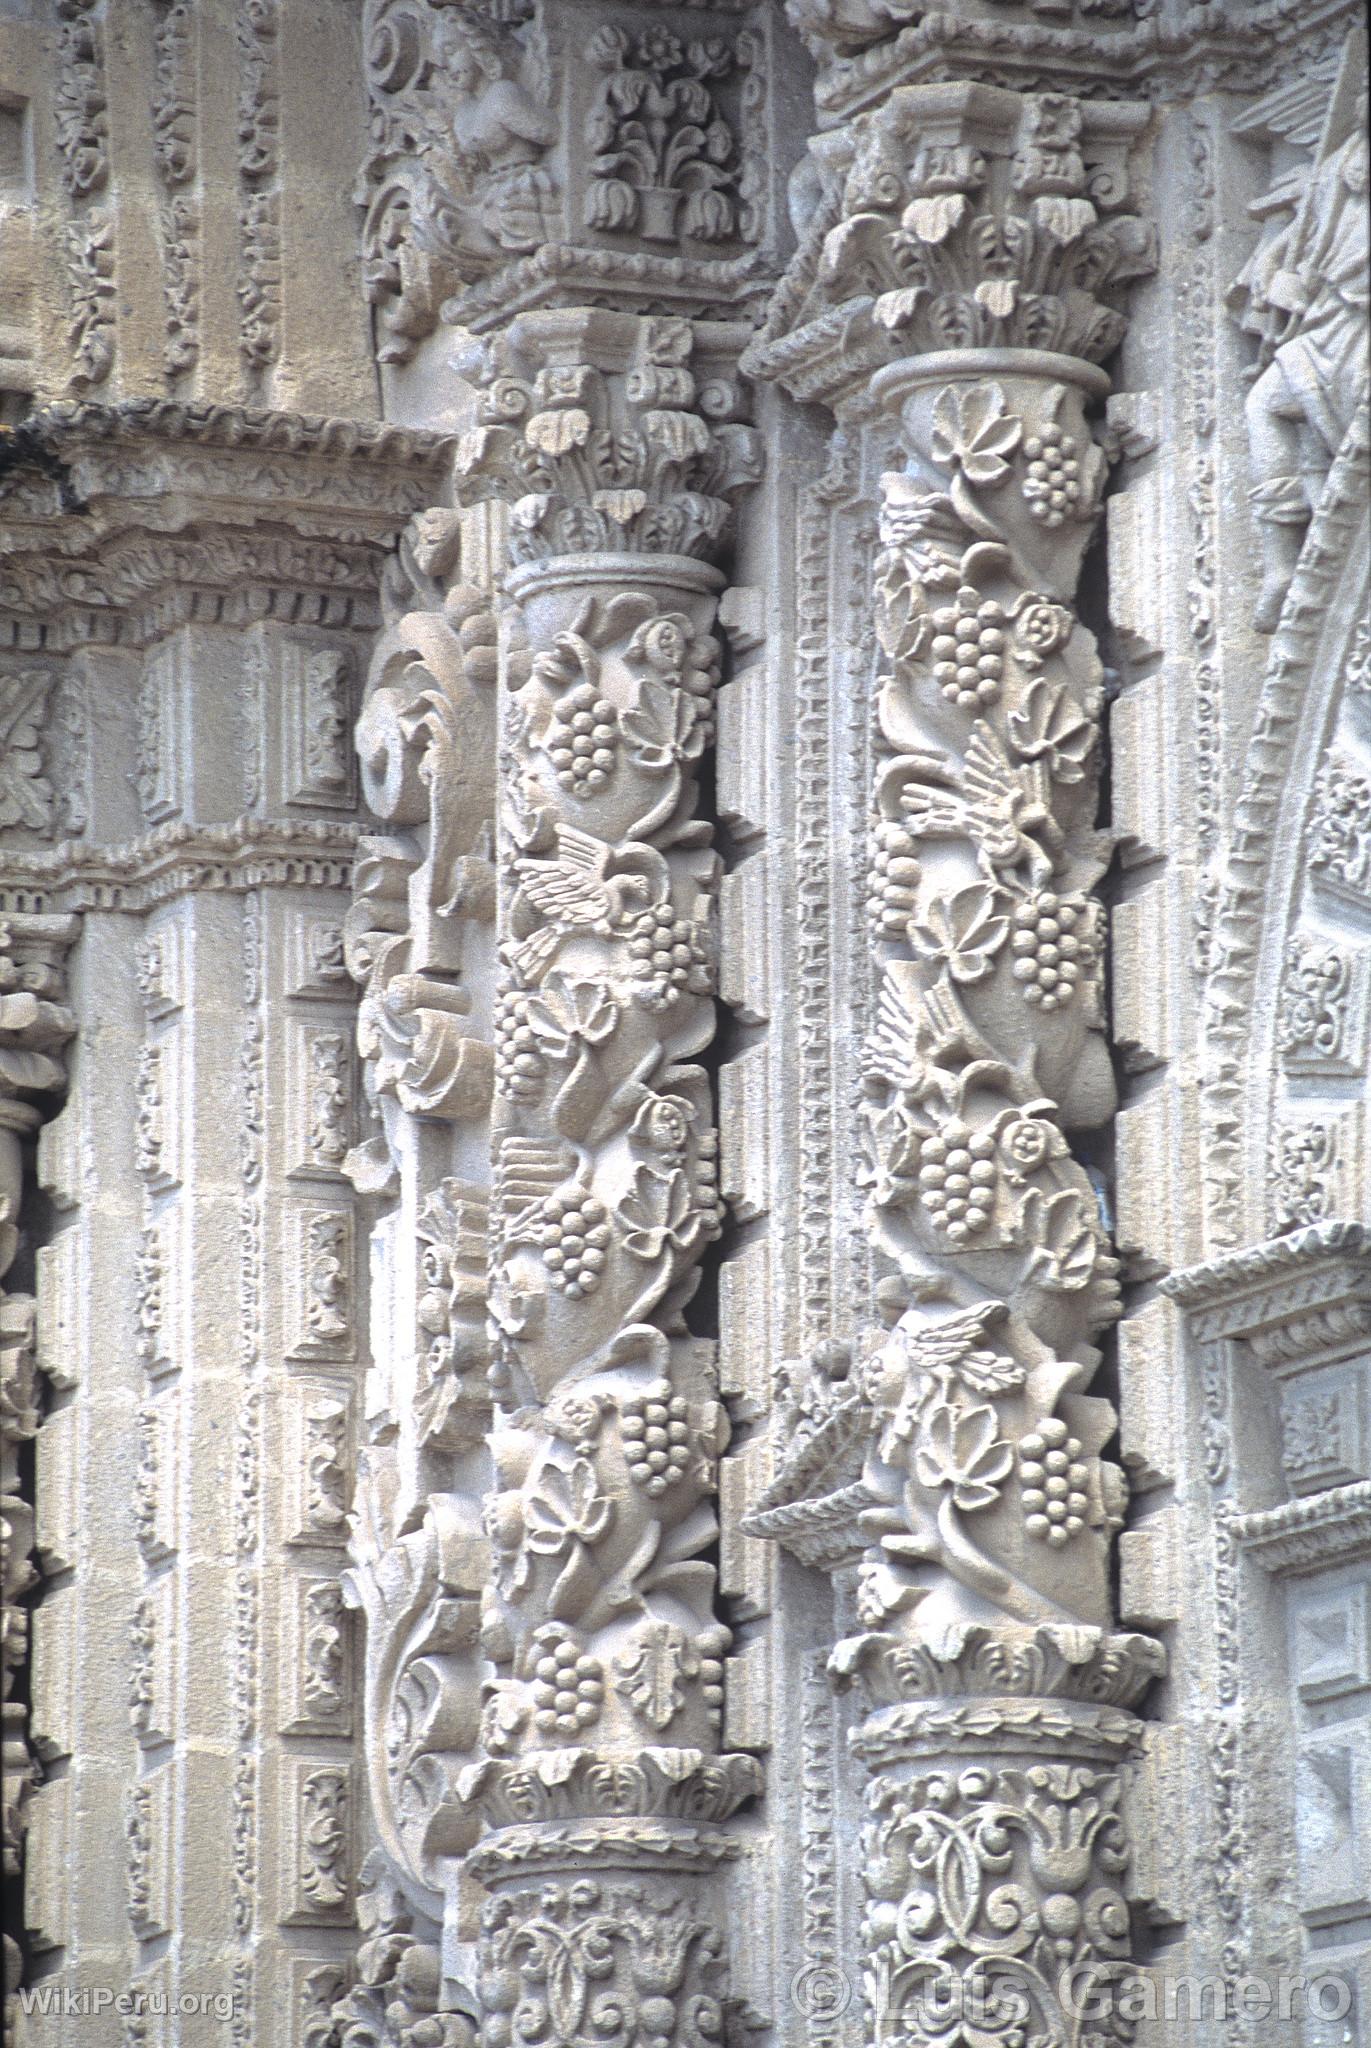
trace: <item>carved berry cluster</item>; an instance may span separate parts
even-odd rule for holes
[[[498,997],[494,1010],[493,1025],[497,1087],[502,1094],[513,1100],[534,1101],[539,1097],[546,1075],[546,1063],[538,1047],[535,1035],[527,1021],[527,997],[518,990],[507,990]]]
[[[942,607],[933,613],[934,636],[931,647],[934,663],[933,675],[946,699],[964,710],[973,710],[997,698],[1004,671],[1003,655],[1006,644],[1006,613],[995,600],[983,600],[973,588],[960,589],[956,605]]]
[[[533,1667],[534,1726],[543,1734],[573,1735],[594,1723],[600,1716],[605,1692],[603,1668],[599,1660],[581,1651],[574,1638],[562,1632],[556,1624],[548,1624],[534,1632],[533,1643],[541,1652]]]
[[[1063,1546],[1084,1527],[1088,1501],[1085,1489],[1089,1477],[1080,1440],[1070,1435],[1066,1423],[1056,1418],[1047,1418],[1040,1422],[1035,1432],[1022,1438],[1019,1445],[1019,1470],[1028,1535],[1057,1549]]]
[[[964,1243],[987,1226],[990,1219],[998,1173],[994,1161],[995,1139],[987,1133],[974,1133],[960,1120],[950,1120],[940,1131],[922,1139],[918,1176],[922,1201],[934,1221],[942,1227],[954,1243]]]
[[[632,1481],[651,1497],[658,1498],[684,1475],[690,1462],[690,1433],[687,1401],[681,1396],[673,1394],[668,1380],[654,1381],[640,1397],[620,1401],[621,1429],[625,1458]]]
[[[546,744],[560,785],[576,797],[588,798],[603,788],[611,777],[617,761],[617,723],[614,705],[598,695],[591,683],[582,683],[568,692],[555,704]]]
[[[1022,444],[1027,467],[1024,495],[1032,515],[1052,529],[1061,526],[1080,504],[1082,493],[1077,441],[1056,422],[1050,421],[1043,425],[1040,434],[1029,438]]]
[[[1025,1002],[1050,1012],[1071,1002],[1082,979],[1094,967],[1095,955],[1090,932],[1090,905],[1046,891],[1027,898],[1014,908],[1012,947],[1015,958],[1012,974],[1021,983]]]
[[[551,1273],[553,1285],[573,1299],[594,1293],[599,1286],[611,1232],[603,1203],[580,1188],[568,1193],[553,1193],[542,1204],[539,1238],[545,1264]]]
[[[868,877],[870,921],[876,937],[899,940],[906,935],[909,918],[916,908],[919,871],[916,841],[904,826],[896,821],[879,818],[873,826],[871,860]]]
[[[695,924],[678,918],[669,900],[640,913],[630,926],[628,947],[638,1000],[650,1009],[664,1009],[677,1000],[683,992],[708,993],[708,959]]]

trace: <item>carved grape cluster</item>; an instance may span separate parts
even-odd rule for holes
[[[978,591],[967,586],[958,591],[956,605],[941,607],[933,613],[934,636],[931,647],[934,663],[933,673],[946,699],[964,710],[974,710],[998,697],[1004,670],[1003,656],[1006,643],[1006,616],[1002,606],[993,600],[982,599]]]
[[[497,1088],[502,1094],[513,1100],[532,1101],[539,1097],[546,1075],[546,1063],[527,1019],[526,996],[519,990],[505,990],[496,1000],[493,1023]]]
[[[931,1216],[954,1243],[965,1243],[989,1224],[998,1174],[994,1161],[995,1139],[987,1133],[975,1133],[960,1120],[950,1120],[940,1131],[922,1139],[918,1175],[922,1201]]]
[[[614,706],[586,682],[568,691],[555,705],[546,744],[561,786],[577,797],[588,798],[606,786],[617,762],[617,726]]]
[[[563,1632],[557,1624],[546,1624],[534,1633],[533,1642],[540,1652],[533,1667],[534,1726],[544,1734],[573,1735],[594,1723],[600,1716],[605,1693],[603,1667],[598,1659],[580,1650],[575,1639]]]
[[[721,1718],[724,1699],[723,1680],[723,1661],[719,1657],[703,1655],[700,1662],[701,1697],[713,1720],[717,1724]]]
[[[1089,929],[1089,905],[1045,891],[1026,899],[1014,908],[1012,947],[1015,958],[1012,974],[1021,983],[1025,1001],[1048,1012],[1070,1004],[1084,975],[1094,966],[1095,953]]]
[[[876,938],[903,939],[908,927],[908,921],[916,906],[919,875],[916,842],[906,828],[896,820],[878,819],[873,826],[871,844],[871,863],[868,876],[870,921]]]
[[[717,1130],[710,1128],[699,1133],[696,1145],[696,1204],[704,1219],[709,1234],[714,1235],[722,1228],[726,1215],[726,1206],[719,1193],[719,1138]]]
[[[1083,1528],[1089,1500],[1085,1491],[1088,1477],[1080,1440],[1070,1435],[1066,1423],[1054,1417],[1040,1421],[1036,1431],[1022,1438],[1019,1445],[1019,1468],[1026,1528],[1029,1535],[1059,1549]]]
[[[629,928],[628,947],[638,1000],[650,1009],[665,1009],[685,991],[708,992],[708,959],[696,925],[678,918],[669,900],[638,914]]]
[[[1054,420],[1043,424],[1040,434],[1027,439],[1022,447],[1028,465],[1024,493],[1031,515],[1051,528],[1059,527],[1080,503],[1082,495],[1077,441]]]
[[[673,1394],[669,1381],[659,1380],[652,1383],[640,1397],[621,1400],[620,1409],[624,1453],[632,1482],[653,1498],[658,1498],[684,1475],[690,1462],[690,1435],[688,1405],[684,1397]]]
[[[539,1238],[544,1261],[551,1274],[553,1285],[573,1299],[594,1293],[599,1286],[610,1234],[605,1205],[582,1189],[576,1189],[569,1193],[552,1193],[542,1204]]]

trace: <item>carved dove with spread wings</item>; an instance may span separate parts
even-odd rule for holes
[[[962,779],[965,794],[912,778],[901,791],[900,804],[910,833],[917,837],[968,837],[976,846],[980,863],[990,873],[1027,862],[1033,882],[1039,885],[1051,875],[1063,845],[1063,834],[1052,813],[1050,775],[1045,762],[1014,763],[988,724],[976,724],[968,740]]]
[[[666,879],[664,863],[652,848],[634,847],[625,853],[573,827],[559,827],[556,858],[525,857],[516,863],[520,899],[542,920],[538,928],[514,950],[514,965],[525,986],[538,983],[564,939],[579,933],[607,938],[620,935],[635,913],[661,895]]]

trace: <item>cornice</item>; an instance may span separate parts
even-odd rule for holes
[[[331,626],[371,631],[377,623],[376,589],[397,535],[409,518],[443,499],[453,444],[448,438],[366,422],[232,407],[137,400],[113,406],[61,403],[43,409],[0,437],[0,642],[26,650],[101,642],[142,643],[189,617],[215,616],[234,623],[299,611]]]
[[[314,820],[277,821],[244,817],[219,825],[168,824],[124,844],[102,848],[75,839],[41,851],[8,851],[0,856],[0,918],[22,914],[94,910],[138,912],[180,895],[210,891],[238,893],[266,887],[348,887],[361,827],[355,823]]]
[[[1371,1328],[1371,1231],[1353,1222],[1334,1222],[1312,1227],[1202,1266],[1169,1276],[1160,1283],[1162,1291],[1186,1310],[1192,1331],[1201,1342],[1241,1339],[1253,1364],[1283,1379],[1317,1361],[1364,1345]]]
[[[1230,1525],[1235,1538],[1264,1570],[1277,1577],[1371,1559],[1371,1481],[1360,1481],[1305,1499],[1288,1502],[1274,1508],[1235,1517]]]
[[[140,443],[152,439],[228,448],[244,448],[392,467],[408,475],[416,465],[440,469],[453,444],[449,437],[433,432],[403,428],[383,422],[226,405],[135,397],[112,405],[60,400],[36,412],[19,426],[0,435],[0,451],[8,442],[44,444],[55,448],[86,440],[116,440]]]
[[[1333,1261],[1361,1261],[1371,1256],[1371,1229],[1357,1222],[1335,1220],[1304,1229],[1169,1275],[1159,1282],[1160,1291],[1187,1309],[1235,1304],[1274,1283],[1328,1266]]]
[[[1141,98],[1158,103],[1187,103],[1215,91],[1260,93],[1297,63],[1306,64],[1339,41],[1362,10],[1343,0],[1275,0],[1219,18],[1212,6],[1192,3],[1178,21],[1157,9],[1134,23],[1060,27],[1038,22],[966,18],[949,7],[924,10],[889,0],[884,31],[873,14],[869,47],[832,53],[843,37],[812,24],[807,39],[822,65],[815,101],[821,126],[835,126],[874,106],[896,86],[969,76],[1020,91],[1059,91],[1094,100]],[[901,28],[887,18],[903,10],[923,17]]]

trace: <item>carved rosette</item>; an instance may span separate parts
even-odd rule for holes
[[[1084,1992],[1125,1972],[1128,1952],[1119,1771],[1136,1729],[1127,1713],[1162,1664],[1156,1644],[1111,1633],[1110,1552],[1124,1509],[1123,1475],[1100,1454],[1116,1428],[1112,1405],[1090,1392],[1100,1334],[1118,1314],[1117,1269],[1094,1180],[1071,1141],[1108,1123],[1115,1101],[1103,1012],[1104,913],[1095,892],[1110,849],[1096,825],[1104,672],[1075,602],[1081,563],[1099,514],[1107,462],[1089,420],[1109,385],[1098,366],[1124,332],[1112,287],[1149,266],[1150,234],[1124,207],[1135,112],[965,85],[904,89],[856,128],[840,217],[827,226],[796,328],[766,337],[755,358],[793,386],[895,421],[899,462],[882,476],[874,594],[882,652],[868,903],[880,994],[863,1055],[866,1219],[887,1271],[879,1295],[890,1326],[845,1379],[797,1384],[778,1476],[749,1525],[815,1561],[857,1566],[859,1635],[837,1647],[834,1672],[861,1681],[878,1710],[855,1739],[869,1763],[865,1979],[875,2035],[940,2040],[961,2013],[988,2038],[1063,2044],[1077,2037],[1060,1980]],[[907,1703],[953,1695],[936,1713]]]
[[[490,1284],[494,1491],[486,1506],[494,1576],[483,1602],[481,1646],[494,1674],[486,1688],[482,1763],[464,1786],[489,1828],[471,1864],[486,1886],[482,1996],[487,2040],[570,2043],[601,2030],[612,2007],[626,2039],[667,2044],[717,2039],[723,2020],[723,1938],[705,1880],[733,1846],[717,1825],[758,1786],[752,1759],[718,1755],[728,1632],[715,1618],[716,1465],[726,1435],[711,1345],[691,1335],[683,1316],[721,1217],[709,1082],[700,1061],[713,1033],[715,855],[697,810],[696,773],[711,742],[720,653],[713,632],[730,493],[751,476],[752,446],[726,379],[697,377],[687,323],[613,314],[555,314],[525,319],[490,362],[482,419],[458,456],[464,496],[510,501],[512,617],[502,685],[497,861],[499,969]]]

